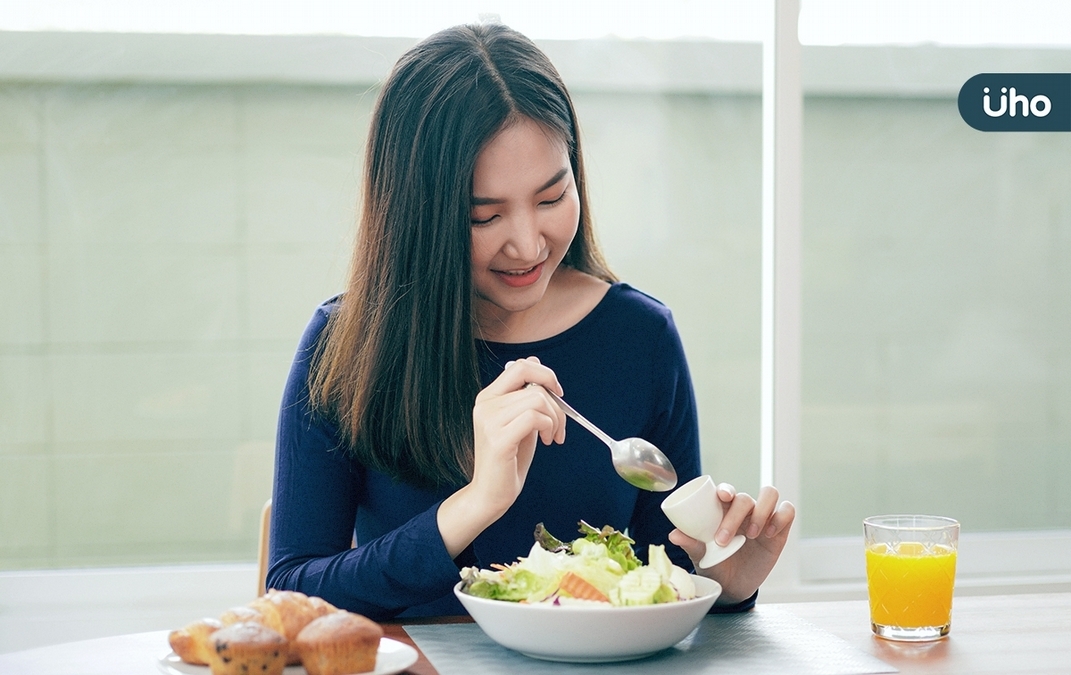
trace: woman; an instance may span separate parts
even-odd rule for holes
[[[616,437],[642,436],[667,452],[682,482],[700,474],[695,402],[683,351],[668,308],[614,278],[593,241],[576,120],[570,98],[550,61],[528,39],[501,25],[454,27],[429,37],[401,58],[382,88],[372,121],[366,156],[362,215],[348,290],[319,307],[304,335],[284,393],[278,436],[268,586],[310,593],[373,618],[465,613],[451,592],[462,566],[510,562],[529,551],[537,522],[561,538],[571,538],[579,520],[629,530],[642,556],[650,543],[665,544],[678,565],[701,558],[703,546],[673,529],[658,507],[665,495],[638,490],[615,475],[605,445],[576,427],[566,440],[566,418],[546,392],[555,391]],[[703,573],[723,583],[722,605],[747,608],[783,547],[794,513],[769,487],[756,500],[722,485],[725,510],[723,542],[742,529],[750,539],[737,555]]]

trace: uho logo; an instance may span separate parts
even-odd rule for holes
[[[961,116],[971,127],[983,131],[1071,131],[1071,74],[986,73],[977,75],[969,79],[960,90],[958,104]]]

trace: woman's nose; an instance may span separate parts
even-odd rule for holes
[[[511,258],[526,262],[534,262],[539,258],[545,245],[545,240],[540,230],[535,214],[525,214],[513,220],[509,238],[503,251]]]

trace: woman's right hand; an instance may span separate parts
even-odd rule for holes
[[[546,389],[563,394],[555,374],[535,357],[509,362],[502,373],[477,396],[473,412],[475,454],[472,485],[485,504],[487,510],[500,516],[511,506],[521,491],[534,454],[537,436],[547,445],[564,442],[566,421],[564,413],[547,393]]]
[[[508,363],[501,374],[477,396],[473,411],[474,439],[474,466],[472,481],[441,503],[437,516],[440,532],[451,556],[456,556],[484,529],[504,514],[520,494],[534,455],[537,437],[547,445],[565,441],[566,416],[546,392],[564,393],[553,371],[542,365],[535,356]]]

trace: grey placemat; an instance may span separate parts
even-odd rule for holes
[[[641,660],[599,664],[572,664],[542,661],[525,656],[494,643],[476,624],[421,625],[405,626],[406,630],[441,675],[516,675],[560,675],[574,673],[611,672],[624,675],[672,672],[676,675],[714,675],[745,672],[756,675],[862,675],[897,672],[895,668],[858,650],[839,638],[782,609],[759,605],[748,613],[707,616],[696,631],[672,648]]]

